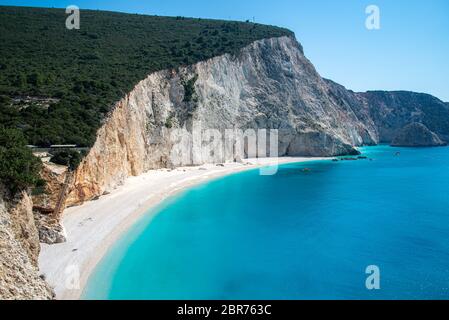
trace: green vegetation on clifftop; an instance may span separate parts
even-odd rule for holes
[[[64,9],[51,9],[8,7],[0,7],[0,126],[21,129],[29,144],[44,146],[52,144],[76,144],[80,146],[91,146],[95,140],[95,135],[103,120],[114,104],[150,73],[155,71],[187,65],[226,53],[235,53],[243,47],[258,39],[291,35],[290,30],[246,22],[231,22],[214,20],[160,17],[97,11],[81,10],[80,30],[67,30],[65,24],[67,16]],[[34,99],[24,99],[28,96]]]

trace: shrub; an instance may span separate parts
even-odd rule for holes
[[[54,153],[50,161],[56,164],[68,166],[71,171],[75,170],[78,166],[82,160],[82,156],[78,151],[74,150],[66,149],[68,150],[62,150]]]
[[[198,78],[198,77],[196,74],[194,77],[188,80],[183,80],[182,82],[184,89],[185,93],[184,94],[184,102],[191,102],[192,100],[196,100],[194,99],[195,91],[195,84]]]
[[[39,172],[41,168],[41,162],[38,158],[34,157],[30,149],[25,145],[26,141],[21,131],[14,129],[6,129],[0,127],[0,181],[6,186],[9,191],[13,194],[31,187],[34,187],[37,183],[42,184],[39,176]]]

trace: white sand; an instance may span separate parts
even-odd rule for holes
[[[206,165],[199,167],[178,168],[172,171],[164,169],[151,171],[138,177],[130,177],[123,186],[96,201],[88,202],[81,206],[67,209],[64,213],[63,222],[67,235],[67,242],[51,246],[43,244],[39,260],[40,271],[45,275],[48,282],[55,290],[58,299],[79,299],[89,276],[97,264],[107,252],[108,248],[130,227],[151,208],[155,206],[165,199],[190,186],[198,184],[214,178],[242,171],[279,163],[280,164],[318,160],[322,158],[267,158],[269,159],[245,160],[246,164],[227,164],[223,167],[212,165]]]

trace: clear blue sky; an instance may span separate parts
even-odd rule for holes
[[[98,9],[135,13],[240,20],[255,18],[256,22],[287,27],[295,32],[298,40],[303,44],[307,57],[313,62],[322,76],[338,82],[355,91],[362,91],[375,89],[392,90],[408,90],[430,93],[445,101],[449,101],[449,0],[276,0],[149,0],[55,1],[22,0],[10,1],[0,0],[1,5],[60,7],[75,4],[81,8]],[[381,30],[370,31],[365,28],[365,9],[370,3],[380,7]]]

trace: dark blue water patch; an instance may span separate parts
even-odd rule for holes
[[[112,249],[90,278],[84,297],[88,299],[435,299],[449,299],[449,148],[409,149],[380,146],[363,149],[364,154],[370,159],[334,162],[330,160],[283,165],[275,176],[260,176],[258,169],[226,177],[192,188],[160,206],[154,219],[144,218]],[[381,273],[380,290],[367,291],[365,268],[370,265],[379,266]]]

